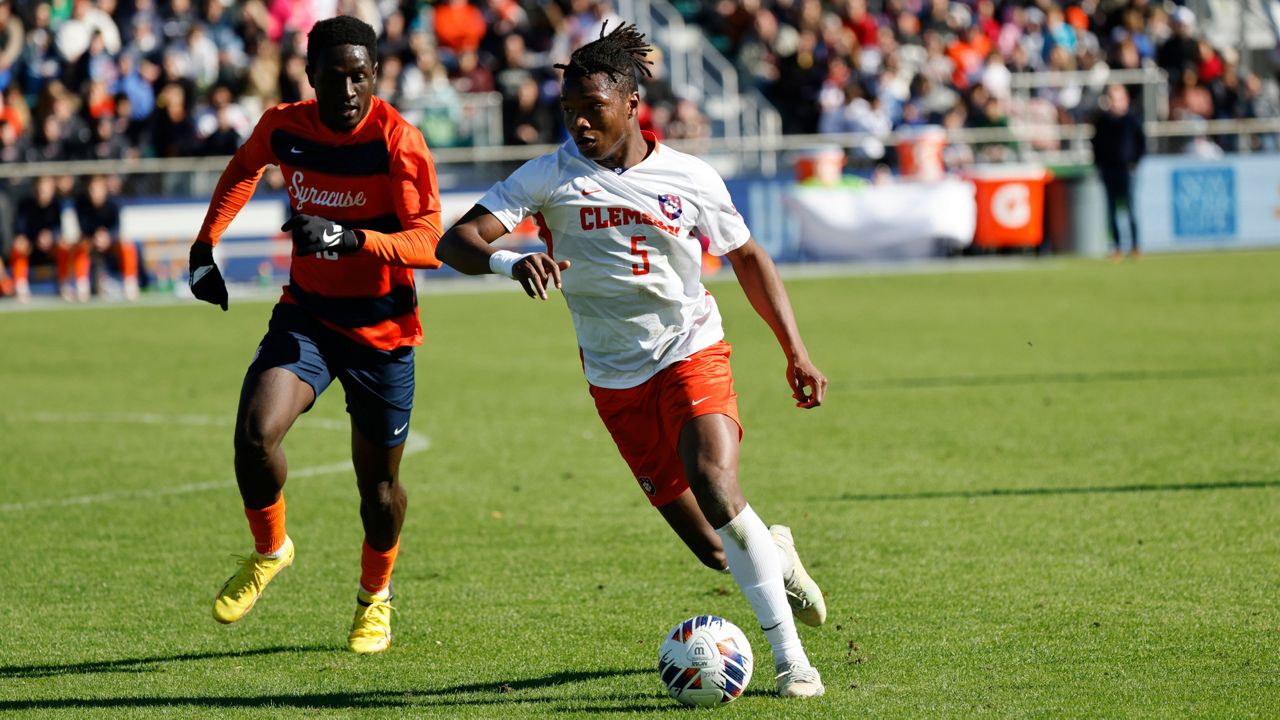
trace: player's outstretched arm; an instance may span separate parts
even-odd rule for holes
[[[825,397],[828,381],[812,362],[799,332],[789,298],[775,265],[767,252],[752,238],[743,245],[727,254],[739,283],[752,306],[773,331],[787,358],[787,379],[798,407],[811,408],[819,406]]]
[[[464,274],[475,275],[490,273],[502,274],[518,281],[531,298],[547,299],[547,288],[553,284],[557,289],[562,286],[560,273],[571,265],[568,261],[557,261],[542,252],[522,254],[492,248],[491,243],[508,232],[501,222],[483,206],[475,205],[453,226],[445,232],[436,249],[438,259]]]

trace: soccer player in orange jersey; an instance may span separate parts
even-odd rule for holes
[[[190,254],[192,294],[227,309],[227,290],[212,255],[213,246],[252,194],[265,166],[275,163],[282,170],[294,214],[282,229],[291,231],[295,249],[290,278],[243,383],[234,436],[236,477],[256,549],[218,592],[212,614],[221,623],[235,622],[251,609],[268,582],[294,560],[294,546],[285,528],[286,460],[281,444],[288,429],[335,377],[343,384],[352,425],[352,450],[364,530],[357,608],[349,639],[351,649],[360,653],[381,652],[390,646],[391,577],[407,500],[398,474],[410,420],[414,388],[414,347],[423,341],[412,269],[439,267],[434,251],[441,234],[439,193],[433,164],[421,133],[373,93],[377,75],[376,34],[368,25],[348,16],[317,22],[308,35],[307,75],[317,99],[269,108],[223,173]]]
[[[820,406],[828,382],[810,359],[782,283],[770,258],[751,236],[719,175],[702,160],[667,147],[639,128],[637,71],[647,72],[643,59],[650,49],[633,26],[623,26],[574,52],[565,70],[561,106],[572,139],[550,154],[532,160],[494,187],[442,238],[437,254],[446,263],[468,274],[501,273],[520,281],[530,296],[545,298],[549,283],[561,288],[574,323],[587,379],[599,414],[650,503],[705,565],[730,572],[748,599],[773,650],[778,693],[785,698],[822,695],[823,682],[802,648],[791,614],[810,625],[821,625],[827,616],[822,593],[799,562],[789,527],[767,527],[746,501],[738,481],[740,426],[730,364],[716,302],[701,284],[702,236],[712,254],[727,256],[749,301],[776,334],[787,361],[787,381],[799,408]],[[539,221],[548,252],[523,255],[493,249],[489,244],[531,215]]]

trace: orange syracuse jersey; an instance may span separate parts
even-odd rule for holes
[[[237,152],[220,179],[197,240],[215,245],[233,218],[249,200],[267,164],[280,166],[293,212],[319,216],[363,232],[364,246],[349,256],[327,253],[292,258],[289,283],[280,301],[303,306],[327,326],[359,342],[383,350],[421,344],[423,333],[419,319],[412,268],[439,268],[434,249],[442,234],[439,192],[433,162],[422,135],[389,104],[373,96],[368,114],[352,132],[336,132],[321,124],[315,100],[279,105],[265,112],[248,140]]]

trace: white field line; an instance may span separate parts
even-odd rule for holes
[[[130,499],[145,499],[235,487],[235,478],[227,480],[212,481],[138,490],[117,491],[47,500],[0,504],[0,513],[95,504]],[[170,415],[159,413],[60,413],[42,412],[9,417],[24,421],[60,424],[76,423],[93,424],[130,424],[207,426],[228,426],[227,419],[201,415]],[[289,470],[289,478],[311,477],[342,472],[355,472],[350,460]],[[347,431],[350,425],[339,420],[324,418],[308,418],[304,416],[294,425],[319,429]],[[406,456],[426,451],[430,446],[429,437],[410,429],[404,452]]]

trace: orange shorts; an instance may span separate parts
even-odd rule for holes
[[[712,414],[728,415],[739,427],[739,438],[742,432],[730,364],[731,346],[722,340],[661,371],[641,385],[624,389],[609,389],[589,386],[600,416],[625,460],[653,506],[660,507],[674,500],[689,487],[678,450],[679,435],[685,423],[694,417]]]

